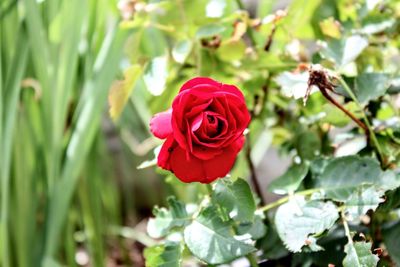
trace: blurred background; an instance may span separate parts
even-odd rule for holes
[[[235,84],[242,89],[255,118],[250,127],[252,150],[241,152],[231,176],[247,178],[249,174],[247,152],[257,168],[265,196],[269,202],[274,197],[265,191],[269,181],[283,173],[290,162],[294,139],[307,132],[296,125],[284,125],[290,114],[284,110],[300,111],[286,98],[279,94],[271,75],[296,68],[299,63],[311,61],[313,53],[318,47],[317,39],[327,35],[339,34],[334,19],[357,19],[359,6],[378,5],[380,1],[363,1],[295,0],[291,1],[189,0],[1,0],[0,5],[0,177],[1,182],[0,265],[24,267],[33,266],[144,266],[143,249],[156,242],[146,235],[146,224],[154,205],[165,206],[166,197],[172,194],[186,202],[194,201],[205,188],[197,184],[183,184],[169,173],[154,167],[154,150],[163,142],[152,137],[147,124],[153,114],[167,109],[182,84],[193,76],[209,76],[222,82]],[[398,43],[391,43],[385,54],[372,57],[373,64],[395,70]],[[386,1],[396,13],[382,13],[387,24],[377,26],[393,28],[400,11],[397,1]],[[313,104],[323,102],[315,96],[306,114],[313,114]],[[313,134],[305,134],[305,143],[316,141]]]

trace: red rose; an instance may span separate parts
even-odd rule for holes
[[[177,178],[184,182],[193,182],[210,183],[216,179],[225,176],[231,169],[235,161],[236,156],[241,149],[244,143],[243,133],[250,121],[250,115],[246,106],[244,97],[238,88],[232,85],[223,84],[209,78],[197,77],[186,82],[181,88],[172,105],[172,109],[155,115],[150,122],[150,129],[156,137],[166,140],[161,149],[158,158],[158,165],[164,169],[169,170],[174,173]]]

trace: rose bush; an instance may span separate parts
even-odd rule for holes
[[[193,182],[210,183],[218,178],[226,176],[234,164],[236,156],[243,146],[245,140],[243,133],[250,121],[250,115],[247,109],[244,97],[240,90],[233,85],[224,84],[205,77],[197,77],[186,82],[182,87],[172,103],[172,109],[156,114],[150,122],[150,129],[155,136],[166,140],[161,149],[158,158],[158,164],[161,168],[171,171],[183,182]]]

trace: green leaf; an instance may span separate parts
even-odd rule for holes
[[[219,264],[231,261],[237,258],[248,254],[256,250],[252,245],[251,245],[234,237],[232,228],[228,222],[223,222],[221,218],[219,218],[215,207],[211,206],[203,210],[195,220],[188,226],[184,229],[184,239],[187,246],[194,255],[200,259],[210,264]]]
[[[144,255],[146,262],[146,267],[156,267],[160,266],[167,267],[177,267],[181,266],[182,256],[182,246],[177,243],[169,243],[169,244],[153,246],[154,247],[149,247],[144,250]]]
[[[399,171],[395,172],[394,170],[386,170],[386,171],[382,173],[380,177],[381,181],[380,186],[383,190],[387,191],[389,190],[393,190],[400,187],[400,175]]]
[[[391,227],[384,228],[382,232],[384,241],[384,243],[388,251],[391,258],[396,264],[400,266],[400,238],[399,240],[400,232],[400,222],[397,222],[397,223],[390,226]]]
[[[217,54],[220,59],[227,62],[235,61],[240,60],[245,56],[246,45],[245,44],[242,40],[237,40],[239,41],[231,41],[224,43],[222,43],[220,47],[217,50]]]
[[[226,178],[224,179],[219,179],[215,184],[212,196],[213,202],[219,205],[229,216],[231,218],[235,220],[245,222],[249,222],[253,221],[254,215],[256,208],[255,202],[249,184],[243,179],[238,178],[234,183],[230,178]]]
[[[271,224],[267,224],[267,234],[261,239],[257,241],[257,247],[260,248],[263,254],[262,257],[270,260],[273,259],[278,259],[287,256],[289,253],[279,236],[276,230],[276,226],[274,224],[270,223]]]
[[[344,202],[348,199],[356,188],[364,184],[374,185],[380,183],[381,170],[378,162],[371,158],[362,158],[358,156],[348,156],[344,157],[336,158],[329,162],[325,168],[319,179],[320,187],[326,190],[327,197],[335,200]]]
[[[254,222],[244,222],[239,224],[237,228],[237,233],[240,235],[246,234],[246,233],[250,234],[252,239],[255,240],[259,239],[265,236],[266,232],[267,232],[267,228],[264,223],[264,215],[262,214],[256,214],[254,217]]]
[[[275,79],[277,83],[281,88],[282,94],[288,97],[293,97],[294,99],[298,99],[303,98],[306,94],[306,93],[308,86],[308,82],[309,76],[308,72],[297,73],[293,73],[288,71],[285,71],[278,75]],[[311,94],[317,91],[318,90],[314,87],[313,86],[311,93]]]
[[[296,197],[279,207],[275,216],[275,223],[278,234],[287,248],[293,252],[300,252],[303,246],[313,244],[312,240],[309,240],[310,235],[318,234],[332,227],[337,219],[339,218],[337,207],[331,202],[324,202],[316,200],[307,201],[302,197],[296,196]]]
[[[352,155],[355,155],[367,146],[367,141],[364,135],[357,135],[357,136],[346,138],[345,140],[341,140],[336,144],[335,145],[335,150],[334,154],[336,157],[340,157]]]
[[[321,139],[318,134],[314,131],[310,130],[306,130],[308,131],[303,131],[299,133],[296,137],[296,149],[300,157],[304,160],[311,160],[313,159],[320,154],[321,146]]]
[[[323,110],[326,115],[321,121],[329,123],[335,126],[342,127],[346,126],[351,120],[349,117],[345,116],[343,112],[336,107],[330,104],[327,104],[323,106]],[[346,109],[354,114],[356,118],[360,118],[362,117],[362,113],[361,113],[359,108],[356,103],[352,102],[350,102],[344,105]],[[337,89],[340,88],[339,86]],[[343,94],[346,95],[346,93]]]
[[[147,230],[149,235],[154,238],[159,238],[167,235],[170,230],[175,227],[180,227],[184,226],[189,223],[190,218],[185,208],[185,205],[174,197],[169,197],[167,200],[169,206],[169,210],[165,208],[155,208],[153,212],[156,217],[150,219],[147,226]]]
[[[358,35],[354,35],[345,39],[345,38],[338,40],[332,40],[326,44],[326,47],[321,51],[321,55],[324,57],[334,61],[338,67],[342,67],[354,61],[368,45],[368,40],[365,38]]]
[[[389,18],[391,19],[382,20],[380,19],[376,21],[369,21],[365,23],[364,24],[362,28],[358,32],[362,34],[370,35],[374,34],[379,33],[386,30],[391,27],[396,23],[396,20],[393,18]]]
[[[390,86],[391,81],[388,75],[381,73],[362,73],[355,79],[354,86],[354,92],[357,98],[361,104],[367,104],[371,100],[377,99],[379,97],[384,95]]]
[[[176,43],[172,50],[172,55],[175,61],[181,64],[183,64],[186,60],[192,49],[193,45],[193,43],[189,40],[183,40],[177,43]]]
[[[309,168],[308,165],[304,164],[293,164],[288,170],[288,171],[276,179],[271,182],[268,187],[268,190],[276,194],[287,194],[291,192],[295,192],[299,187],[306,176],[308,172]]]
[[[346,267],[372,267],[377,266],[378,260],[379,262],[379,257],[373,254],[372,255],[371,248],[372,244],[364,241],[363,242],[349,243],[345,246],[345,250],[346,256],[343,261],[343,266]]]
[[[216,35],[220,34],[227,29],[223,26],[216,24],[208,24],[210,25],[206,25],[199,28],[196,34],[196,38],[199,39],[205,38],[212,37]]]
[[[341,27],[340,23],[336,21],[333,17],[329,17],[329,18],[322,20],[324,21],[319,22],[319,25],[323,34],[329,37],[330,37],[338,39],[341,37],[341,32],[340,27]]]
[[[370,186],[360,186],[350,195],[349,199],[345,201],[345,211],[349,218],[358,219],[362,215],[366,214],[370,210],[376,210],[376,209],[380,203],[384,202],[383,195],[384,197],[384,190],[379,190],[374,186],[368,185]]]

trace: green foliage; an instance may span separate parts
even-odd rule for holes
[[[337,158],[329,162],[325,168],[319,179],[320,187],[326,190],[328,197],[338,201],[346,201],[356,188],[365,184],[370,184],[372,185],[380,183],[379,177],[380,179],[381,172],[379,164],[376,160],[369,158],[361,158],[357,156],[349,156],[345,157]]]
[[[354,243],[352,242],[348,244],[345,247],[346,256],[343,261],[343,266],[346,267],[372,267],[377,266],[378,260],[379,262],[379,257],[371,253],[371,244],[366,242],[356,242]]]
[[[393,224],[388,227],[384,229],[383,233],[384,241],[385,245],[393,260],[397,265],[400,264],[400,246],[398,237],[400,233],[400,224],[398,221],[397,223]]]
[[[293,0],[286,6],[279,1],[261,1],[249,12],[240,0],[107,1],[54,0],[4,0],[0,5],[0,266],[105,266],[119,261],[125,266],[141,265],[139,252],[143,246],[147,266],[180,266],[197,259],[201,264],[222,264],[245,256],[254,267],[261,258],[272,266],[371,266],[400,264],[399,244],[400,174],[399,34],[400,6],[398,1],[361,1]],[[181,183],[170,173],[146,168],[155,165],[161,142],[152,137],[147,125],[153,113],[168,109],[182,83],[196,76],[205,76],[240,87],[252,116],[244,152],[239,155],[230,177],[221,178],[207,188],[202,185]],[[270,174],[261,171],[281,164],[265,156],[268,148],[292,162],[285,173],[269,183]],[[279,200],[262,202],[263,198],[253,193],[254,181],[248,182],[246,177],[254,177],[270,186],[260,189],[279,195]],[[166,199],[167,208],[153,208],[154,218],[147,219],[153,206],[164,202],[166,194],[176,195]],[[81,255],[88,256],[89,262],[77,262]],[[363,233],[361,242],[354,233]],[[148,221],[146,234],[142,222]],[[250,165],[258,170],[255,176]]]
[[[217,203],[224,212],[229,215],[229,217],[237,221],[244,222],[253,221],[254,213],[256,209],[256,205],[250,188],[248,184],[245,180],[239,178],[233,182],[228,179],[221,179],[216,182],[214,188],[212,197],[214,202]]]
[[[387,74],[381,73],[363,73],[358,75],[354,82],[354,92],[359,102],[363,104],[367,104],[370,100],[374,100],[381,96],[385,94],[390,85],[390,80]]]
[[[295,164],[290,167],[286,173],[279,177],[271,183],[269,184],[268,189],[272,192],[276,194],[286,194],[295,192],[299,187],[306,176],[308,172],[308,165],[306,164]]]
[[[185,205],[174,198],[170,196],[167,201],[170,209],[168,210],[164,208],[159,208],[155,207],[153,212],[156,217],[150,219],[147,226],[147,230],[150,236],[154,238],[159,238],[165,236],[172,228],[185,226],[190,220],[190,218],[185,208]]]
[[[144,256],[146,260],[146,266],[151,267],[156,267],[160,266],[169,267],[176,267],[181,266],[181,257],[182,249],[180,244],[176,243],[170,243],[168,244],[155,246],[146,248],[144,252]]]
[[[354,61],[368,45],[368,41],[366,38],[359,35],[355,35],[350,37],[337,40],[332,40],[327,43],[325,48],[321,51],[321,55],[332,61],[340,68],[341,68]]]
[[[275,226],[276,224],[278,234],[288,249],[293,252],[300,252],[303,246],[308,246],[311,250],[315,251],[323,249],[317,245],[315,239],[312,235],[317,234],[321,234],[322,232],[331,228],[339,217],[337,207],[331,202],[322,202],[317,200],[305,201],[305,199],[300,197],[293,197],[289,202],[280,206],[277,211],[275,217]]]
[[[247,255],[251,252],[255,251],[255,249],[251,244],[244,242],[247,240],[240,240],[234,236],[233,231],[229,223],[222,221],[214,207],[208,207],[202,211],[198,217],[184,230],[184,240],[190,251],[198,258],[210,264],[219,264],[231,261],[236,258]]]

